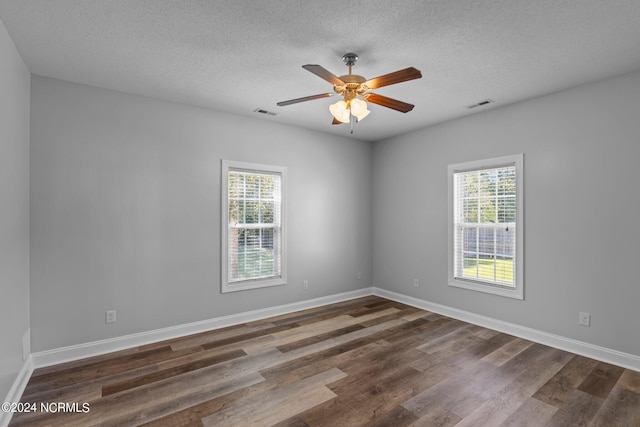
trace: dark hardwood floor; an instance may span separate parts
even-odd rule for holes
[[[640,373],[614,366],[377,297],[367,297],[91,358],[35,370],[21,401],[27,403],[77,403],[78,412],[32,413],[15,414],[10,426],[61,425],[65,426],[116,425],[180,426],[185,425],[225,426],[540,426],[640,426]]]

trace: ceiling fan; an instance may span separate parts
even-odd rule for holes
[[[364,119],[370,112],[365,101],[406,113],[413,109],[414,105],[370,92],[378,88],[402,82],[422,78],[421,71],[411,67],[367,80],[363,76],[352,74],[352,69],[359,57],[353,53],[346,53],[342,58],[349,70],[348,74],[339,77],[319,65],[307,64],[302,67],[332,84],[334,93],[325,93],[278,102],[277,106],[284,106],[307,101],[329,97],[338,94],[343,96],[343,100],[329,106],[330,111],[333,116],[333,124],[351,123],[352,127],[351,131],[353,134],[353,123]]]

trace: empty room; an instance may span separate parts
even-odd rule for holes
[[[0,398],[0,426],[640,426],[640,283],[634,272],[640,257],[640,168],[635,163],[640,157],[640,3],[636,0],[306,1],[0,0]]]

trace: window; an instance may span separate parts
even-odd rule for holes
[[[523,155],[518,155],[450,165],[448,169],[449,177],[449,285],[520,299],[524,299],[523,284],[523,225],[522,206],[523,190],[522,181]]]
[[[222,160],[222,269],[222,293],[268,286],[286,284],[286,262],[284,216],[286,177],[286,168],[272,166]]]

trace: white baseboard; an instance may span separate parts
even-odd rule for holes
[[[353,291],[252,311],[161,329],[40,352],[33,353],[30,359],[29,371],[24,380],[25,386],[33,369],[76,360],[192,334],[240,324],[307,309],[371,295],[375,295],[470,323],[485,327],[549,346],[637,371],[640,371],[640,356],[634,355],[510,323],[398,293],[375,287],[370,287]],[[15,383],[20,383],[20,374]],[[17,395],[21,395],[24,388]]]
[[[34,368],[33,359],[31,355],[28,355],[24,361],[22,366],[15,380],[6,397],[2,402],[15,403],[20,402],[21,397],[33,372]],[[4,427],[8,426],[13,414],[9,412],[0,411],[0,426]]]
[[[398,293],[374,287],[372,294],[385,298],[466,322],[502,332],[545,345],[636,371],[640,371],[640,356],[634,355],[576,340],[518,325],[446,306]]]
[[[371,295],[373,291],[370,287],[353,291],[262,309],[226,316],[155,330],[102,340],[50,350],[33,353],[33,367],[38,368],[67,362],[143,345],[174,338],[249,322],[280,315],[366,296]]]

